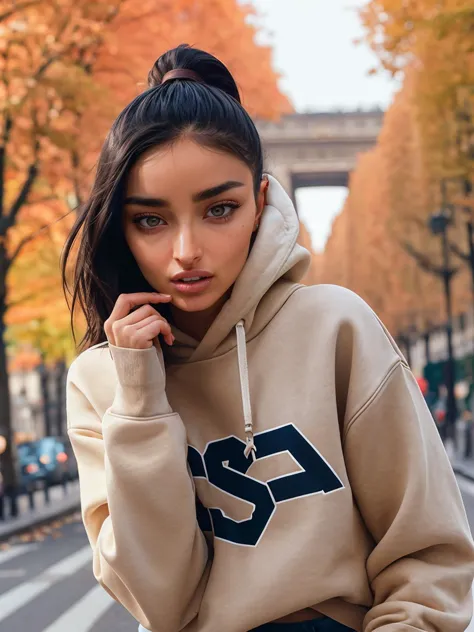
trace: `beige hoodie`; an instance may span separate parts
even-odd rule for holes
[[[254,247],[227,303],[200,343],[174,329],[178,341],[166,354],[166,376],[162,356],[153,348],[137,351],[103,344],[82,352],[69,369],[67,398],[69,433],[79,465],[83,519],[94,553],[93,572],[102,586],[146,628],[156,632],[242,632],[310,606],[360,632],[463,632],[471,616],[471,585],[474,575],[474,550],[460,494],[436,428],[419,389],[402,355],[371,309],[352,292],[336,286],[303,287],[297,283],[308,266],[309,254],[297,244],[298,222],[294,208],[281,186],[271,177],[269,200]]]

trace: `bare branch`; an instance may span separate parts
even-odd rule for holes
[[[40,78],[49,67],[53,63],[59,59],[67,51],[67,47],[64,51],[56,53],[45,60],[33,75],[33,79],[36,81]],[[73,18],[69,15],[63,21],[60,25],[55,36],[55,40],[59,39],[64,32]],[[46,54],[47,50],[45,46],[43,49],[43,54]],[[71,48],[71,45],[68,47]]]
[[[401,244],[403,248],[416,262],[421,269],[439,278],[443,278],[447,276],[451,278],[461,269],[458,267],[452,267],[447,269],[434,263],[424,254],[419,251],[411,244],[409,242],[403,241]]]
[[[0,236],[5,235],[7,230],[15,224],[16,217],[18,213],[27,200],[27,199],[38,173],[38,168],[36,160],[28,169],[28,174],[15,201],[13,203],[8,214],[4,217],[0,217]]]
[[[71,159],[73,170],[72,180],[73,180],[74,193],[76,200],[76,206],[78,207],[82,205],[82,198],[79,181],[78,174],[80,163],[80,159],[79,152],[75,148],[71,153]]]
[[[11,309],[11,308],[20,306],[33,300],[41,296],[43,301],[47,300],[49,294],[50,295],[54,296],[55,292],[55,289],[51,287],[44,287],[44,285],[38,289],[37,287],[35,292],[30,292],[20,297],[16,300],[7,302],[7,310]]]
[[[7,148],[13,124],[12,119],[8,113],[5,117],[4,128],[0,144],[0,222],[4,212],[4,203],[5,181],[6,158]],[[2,234],[0,230],[0,235]]]
[[[9,211],[5,216],[0,215],[0,236],[5,236],[7,231],[15,224],[16,218],[20,210],[27,200],[37,176],[39,170],[38,165],[39,142],[38,138],[33,135],[33,152],[34,158],[33,163],[29,166],[26,178],[15,201],[13,203]],[[33,109],[33,120],[35,124],[34,133],[36,130],[37,123],[36,118],[36,111]],[[4,188],[4,181],[0,181],[2,192]]]
[[[12,128],[13,126],[13,120],[10,113],[6,109],[4,116],[4,125],[2,135],[0,141],[0,218],[4,212],[5,175],[5,173],[7,158],[7,146],[9,142]],[[7,77],[8,58],[10,50],[10,42],[3,53],[4,63],[4,69],[1,80],[4,86],[6,99],[8,100],[10,92],[10,86]]]
[[[51,65],[73,50],[75,44],[71,43],[63,49],[47,57],[48,49],[46,44],[44,45],[41,53],[41,57],[46,57],[42,64],[33,72],[31,78],[35,83],[39,81]],[[73,19],[69,14],[60,25],[56,33],[55,40],[59,39]],[[18,106],[20,108],[26,101],[28,97],[28,90],[21,100]]]
[[[47,195],[43,197],[36,198],[32,201],[35,205],[44,204],[48,202],[57,201],[59,196],[55,195]]]
[[[9,258],[6,267],[7,272],[11,266],[26,245],[34,239],[41,232],[47,228],[49,228],[49,225],[43,227],[36,233],[29,235],[21,240],[17,247],[13,253]]]
[[[22,297],[19,299],[15,301],[7,302],[7,310],[8,310],[14,307],[17,307],[23,304],[28,302],[33,299],[37,298],[37,293],[35,292]]]
[[[60,221],[61,221],[66,217],[71,214],[72,211],[68,211],[68,212],[52,222],[44,225],[32,234],[28,235],[22,239],[13,253],[8,259],[6,270],[8,270],[19,255],[25,246],[32,241],[42,233],[47,230]]]
[[[428,257],[414,248],[409,242],[403,241],[401,244],[404,250],[414,259],[421,269],[431,273],[436,273],[436,266],[430,261]]]
[[[41,0],[29,0],[22,3],[17,3],[16,5],[0,14],[0,23],[6,20],[16,13],[32,6],[40,4]]]
[[[462,260],[468,263],[470,263],[471,259],[470,255],[457,246],[456,244],[450,243],[450,248],[451,252],[457,256]]]

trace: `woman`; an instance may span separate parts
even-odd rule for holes
[[[93,573],[102,586],[151,632],[343,631],[400,632],[415,630],[461,632],[470,618],[474,551],[459,491],[435,426],[415,380],[397,347],[369,307],[352,292],[333,286],[304,287],[298,283],[307,269],[310,254],[297,244],[299,222],[290,199],[276,180],[263,174],[261,141],[241,102],[231,74],[218,60],[203,51],[181,46],[162,55],[149,74],[149,88],[121,112],[104,144],[92,193],[67,243],[63,268],[80,233],[73,293],[87,316],[86,350],[73,362],[68,375],[68,429],[79,465],[83,519],[94,552]]]

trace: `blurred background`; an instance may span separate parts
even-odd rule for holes
[[[145,87],[148,70],[160,53],[183,42],[210,50],[230,67],[263,139],[268,171],[280,180],[296,204],[301,222],[300,242],[312,251],[313,261],[305,283],[336,283],[358,292],[383,320],[412,366],[456,471],[470,520],[474,524],[474,460],[472,435],[474,400],[474,192],[474,0],[175,0],[0,0],[0,630],[31,632],[134,630],[130,617],[95,585],[90,572],[90,553],[78,514],[77,467],[66,435],[65,382],[68,366],[76,355],[69,314],[60,283],[59,258],[79,205],[87,196],[102,141],[117,113]],[[84,325],[79,314],[75,321],[80,336]]]

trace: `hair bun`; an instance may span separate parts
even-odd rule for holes
[[[212,86],[221,90],[228,94],[241,103],[240,95],[235,81],[231,73],[223,63],[211,54],[199,49],[193,48],[186,44],[182,44],[177,47],[166,52],[158,58],[151,69],[148,74],[148,84],[149,88],[153,88],[162,85],[164,76],[169,72],[173,70],[187,70],[198,75],[205,84]]]

